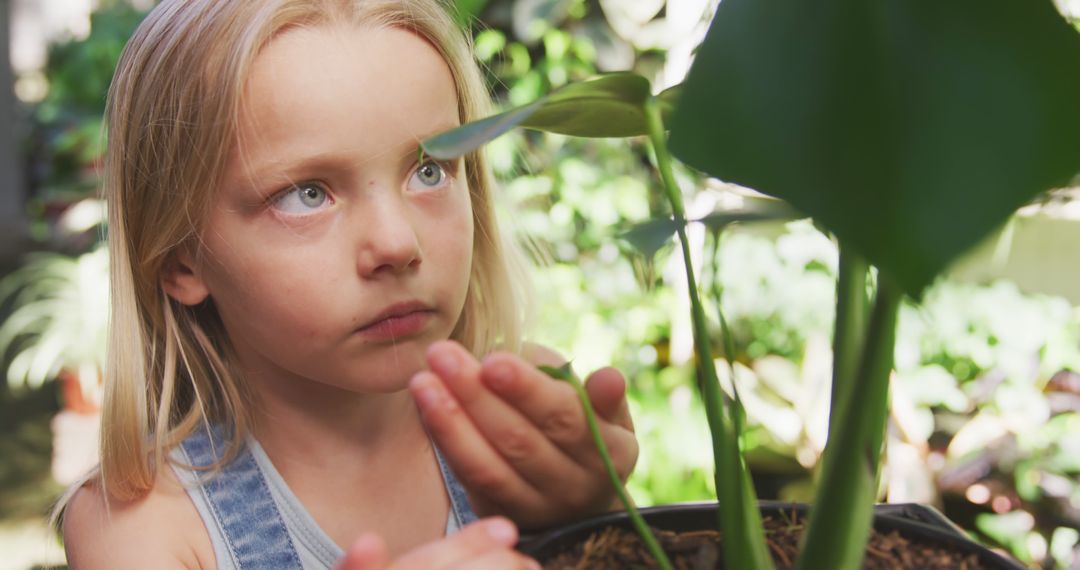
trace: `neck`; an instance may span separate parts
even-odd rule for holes
[[[386,537],[395,555],[442,536],[450,506],[430,441],[407,389],[389,393],[361,394],[307,380],[258,378],[260,409],[253,431],[273,465],[310,514],[337,544],[346,549],[360,533],[375,530]]]
[[[407,390],[387,393],[361,394],[307,380],[296,381],[260,379],[256,382],[260,412],[252,433],[275,462],[301,462],[311,467],[330,466],[339,469],[351,463],[367,464],[369,469],[373,459],[406,449],[423,450],[428,447],[428,441],[416,408]]]

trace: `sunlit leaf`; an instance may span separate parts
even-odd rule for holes
[[[454,129],[439,134],[422,142],[421,146],[425,154],[439,160],[448,160],[457,158],[480,147],[508,131],[522,124],[545,101],[541,99],[530,104],[466,124]]]
[[[814,218],[899,283],[910,294],[918,294],[954,258],[1006,220],[1011,213],[1045,189],[1065,184],[1080,168],[1080,35],[1058,14],[1050,0],[916,0],[867,2],[863,0],[798,1],[724,0],[683,88],[671,127],[673,153],[691,165],[717,177],[782,198]]]
[[[521,127],[573,136],[599,138],[644,135],[647,131],[643,109],[645,100],[651,95],[649,81],[640,75],[628,71],[601,75],[582,82],[569,84],[529,104],[486,118],[466,124],[423,141],[422,146],[425,153],[439,160],[453,159],[478,148],[514,127]]]

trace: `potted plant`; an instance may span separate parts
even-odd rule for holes
[[[854,568],[862,565],[871,528],[898,525],[885,512],[874,518],[878,465],[884,438],[897,310],[904,295],[916,299],[947,265],[1044,190],[1063,185],[1080,170],[1080,69],[1080,39],[1048,0],[918,0],[879,2],[836,0],[779,4],[762,0],[724,0],[684,85],[654,96],[648,81],[631,73],[612,74],[562,88],[530,104],[472,123],[424,142],[424,152],[441,159],[455,158],[516,126],[593,138],[648,135],[672,217],[646,222],[630,238],[655,244],[676,233],[687,272],[700,388],[712,433],[719,505],[647,512],[650,525],[674,529],[700,529],[715,521],[723,537],[722,553],[695,546],[689,554],[705,567],[721,555],[728,568],[772,568],[775,563],[802,568]],[[697,221],[720,227],[737,220],[772,215],[755,211],[718,213],[703,220],[687,221],[668,152],[667,124],[672,152],[689,166],[786,201],[831,233],[840,245],[830,433],[814,508],[759,505],[739,445],[742,415],[737,389],[727,398],[718,384],[704,305],[697,290],[685,225]],[[641,560],[671,568],[657,540],[624,494],[626,521],[637,529],[650,554]],[[798,527],[809,517],[804,536],[795,538],[797,561],[775,544],[776,531]],[[1009,568],[1011,563],[984,550],[972,550],[979,564]],[[569,370],[548,370],[550,374],[578,384]],[[929,530],[923,525],[900,530],[909,538]],[[774,521],[767,541],[762,525],[763,513]],[[907,518],[935,519],[934,512],[923,510]],[[677,549],[686,537],[669,539],[665,546]],[[952,547],[967,550],[971,544],[956,540]],[[726,323],[715,302],[721,330]],[[927,521],[948,528],[947,520]]]
[[[108,308],[108,254],[102,243],[87,252],[76,256],[50,252],[31,254],[23,266],[0,280],[0,303],[10,307],[10,313],[0,325],[0,353],[8,364],[5,376],[9,386],[36,388],[55,378],[59,384],[62,410],[53,420],[53,478],[62,484],[72,482],[95,462],[98,426],[102,395],[101,374],[104,362]],[[75,213],[87,213],[87,208],[74,207],[60,222],[70,221]],[[100,218],[101,208],[89,213],[87,218]],[[97,223],[89,220],[89,227]]]

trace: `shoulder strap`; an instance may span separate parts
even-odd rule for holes
[[[466,491],[453,473],[437,446],[433,445],[434,450],[444,480],[451,503],[451,508],[460,528],[474,521],[478,518],[471,506]]]
[[[242,570],[270,568],[289,569],[302,569],[301,561],[263,475],[246,444],[237,456],[217,473],[207,472],[201,478],[201,490],[223,535],[236,567]],[[228,441],[219,425],[210,430],[199,429],[182,442],[181,446],[193,467],[210,467],[222,457]]]

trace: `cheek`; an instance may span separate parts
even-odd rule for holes
[[[219,257],[216,266],[208,271],[207,284],[219,312],[227,324],[256,329],[256,337],[286,329],[293,335],[307,338],[318,334],[318,328],[313,316],[325,309],[319,302],[334,300],[333,291],[324,289],[335,279],[312,279],[311,276],[332,276],[329,258],[296,253],[292,255],[277,254],[264,250],[262,255],[251,251],[244,255],[226,255],[224,260]]]
[[[457,249],[456,256],[461,262],[462,269],[466,276],[470,273],[473,254],[475,250],[475,223],[470,199],[466,198],[460,207],[453,230],[454,234],[461,237],[452,241]]]

